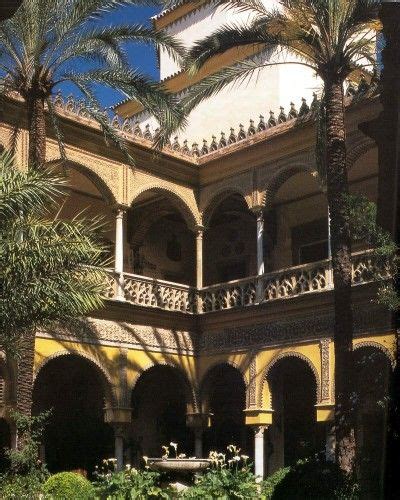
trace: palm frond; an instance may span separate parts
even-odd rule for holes
[[[21,211],[37,213],[41,213],[54,203],[63,193],[64,180],[55,174],[42,170],[31,169],[27,172],[18,171],[13,165],[13,158],[10,153],[4,152],[0,155],[0,218],[5,219],[19,215]]]

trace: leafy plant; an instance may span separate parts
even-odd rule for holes
[[[248,462],[248,457],[244,455],[240,455],[240,449],[232,445],[227,446],[228,455],[221,453],[211,452],[210,457],[212,464],[212,468],[205,473],[196,477],[194,485],[181,494],[182,498],[187,499],[196,499],[211,500],[215,499],[226,500],[234,499],[259,498],[259,489],[254,475]]]
[[[346,195],[347,207],[347,215],[354,240],[364,242],[371,246],[373,250],[373,256],[376,262],[376,270],[371,276],[379,285],[377,301],[384,305],[390,310],[395,311],[400,308],[400,298],[397,294],[393,281],[388,279],[389,275],[395,277],[399,270],[399,258],[397,254],[398,248],[388,232],[381,228],[377,223],[377,207],[375,203],[368,200],[364,195]]]
[[[101,500],[142,500],[162,498],[167,499],[171,498],[171,490],[168,488],[161,488],[160,483],[161,475],[157,472],[152,471],[147,467],[143,470],[132,469],[128,464],[124,470],[119,472],[115,471],[115,460],[111,460],[104,460],[101,468],[96,470],[94,484],[96,493]]]
[[[40,440],[47,420],[51,412],[45,412],[37,416],[30,416],[17,412],[12,412],[11,415],[15,423],[21,446],[17,449],[12,449],[6,450],[6,454],[10,462],[10,475],[29,476],[37,475],[41,479],[47,478],[47,472],[39,457]]]
[[[53,500],[90,500],[95,498],[95,493],[93,485],[83,476],[72,472],[62,472],[57,474],[50,476],[44,484],[43,489],[44,494],[49,496]]]

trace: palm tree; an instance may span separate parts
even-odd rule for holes
[[[151,28],[139,25],[102,26],[100,22],[104,14],[123,5],[141,5],[158,2],[156,0],[80,0],[24,0],[13,17],[0,23],[0,95],[15,94],[24,99],[29,133],[29,164],[39,166],[45,164],[46,150],[46,112],[57,136],[63,156],[62,135],[51,98],[56,88],[67,82],[74,85],[83,96],[87,113],[100,124],[106,137],[112,140],[127,153],[123,140],[113,129],[99,103],[94,86],[104,86],[119,90],[125,97],[138,100],[151,113],[157,118],[163,129],[156,141],[161,146],[165,138],[182,122],[182,116],[173,98],[165,93],[161,86],[137,70],[130,68],[124,46],[128,42],[149,44],[166,51],[176,59],[182,52],[182,46],[166,33],[156,31]]]
[[[351,294],[351,238],[348,218],[346,216],[346,195],[348,191],[348,180],[346,166],[346,140],[344,120],[344,81],[374,64],[375,46],[375,34],[379,26],[377,18],[379,0],[280,0],[278,9],[268,10],[260,0],[223,0],[219,3],[239,11],[251,13],[246,22],[239,24],[227,24],[194,45],[188,55],[187,67],[192,72],[196,72],[212,57],[234,47],[254,45],[274,51],[283,50],[293,57],[293,61],[265,62],[256,57],[230,67],[224,68],[193,86],[183,100],[188,112],[201,102],[233,82],[246,80],[255,71],[263,67],[288,63],[304,65],[317,74],[323,82],[324,129],[324,170],[331,221],[331,235],[335,320],[334,329],[335,351],[335,380],[336,400],[335,411],[336,457],[341,469],[349,473],[353,470],[355,454],[354,419],[351,393],[352,383],[352,350],[353,324]]]
[[[7,153],[3,153],[0,158],[0,348],[17,360],[17,410],[29,416],[31,409],[35,335],[37,328],[49,326],[54,322],[69,321],[102,306],[105,289],[105,278],[104,267],[106,251],[101,238],[101,219],[87,221],[81,216],[69,221],[60,219],[56,214],[66,194],[62,191],[66,181],[45,169],[33,169],[23,172],[14,167],[12,157]]]

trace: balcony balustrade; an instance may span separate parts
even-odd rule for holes
[[[333,286],[333,278],[330,260],[325,260],[304,265],[284,269],[260,275],[204,287],[198,290],[193,287],[151,278],[133,274],[125,273],[121,276],[110,271],[108,277],[108,292],[105,298],[112,299],[116,297],[118,286],[123,286],[123,300],[136,305],[186,313],[206,313],[259,304],[281,299],[286,299],[307,294],[331,290]],[[383,265],[378,264],[377,260],[372,251],[353,253],[352,274],[353,285],[358,285],[370,283],[378,278],[385,279],[390,278],[389,269]]]

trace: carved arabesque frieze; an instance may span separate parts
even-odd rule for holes
[[[321,364],[321,401],[330,401],[330,338],[325,338],[320,340]]]
[[[142,325],[135,325],[130,323],[113,321],[95,318],[86,318],[68,326],[61,325],[55,326],[49,331],[40,331],[38,335],[41,335],[68,340],[89,343],[105,344],[110,343],[118,345],[123,345],[132,349],[145,350],[150,350],[191,354],[194,352],[194,343],[193,336],[191,332],[168,329]]]
[[[333,311],[320,312],[316,311],[312,313],[306,313],[287,319],[282,319],[254,325],[225,328],[220,331],[206,331],[201,334],[199,342],[199,348],[201,352],[210,353],[222,351],[235,351],[250,348],[255,348],[259,349],[273,345],[285,343],[332,337],[334,328],[334,316]],[[372,332],[386,331],[390,330],[390,315],[383,308],[370,306],[355,308],[354,313],[354,330],[356,335]]]

